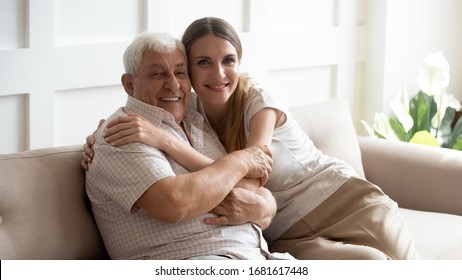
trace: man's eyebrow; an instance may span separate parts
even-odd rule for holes
[[[160,64],[156,63],[153,63],[149,65],[150,70],[151,69],[154,68],[162,68],[164,67]]]
[[[149,69],[163,69],[165,66],[162,64],[154,63],[149,65]],[[183,67],[187,67],[187,63],[183,62],[175,64],[175,68]]]

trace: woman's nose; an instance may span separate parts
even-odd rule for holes
[[[213,74],[219,77],[224,77],[225,75],[224,67],[220,64],[217,64],[214,68],[214,72]]]

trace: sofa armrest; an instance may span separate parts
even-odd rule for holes
[[[448,149],[430,147],[426,146],[360,136],[358,140],[360,145],[362,160],[366,178],[378,186],[402,207],[411,209],[435,212],[439,212],[462,215],[462,152]]]
[[[53,260],[60,259],[94,259],[107,258],[107,253],[90,209],[85,192],[85,173],[80,165],[82,154],[82,145],[38,149],[0,156],[0,259],[4,260],[19,259],[26,259],[30,260],[41,259]]]

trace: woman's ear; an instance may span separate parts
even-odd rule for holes
[[[126,73],[121,76],[121,81],[123,86],[125,90],[128,95],[133,96],[134,92],[133,83],[133,77],[131,74],[127,73]]]

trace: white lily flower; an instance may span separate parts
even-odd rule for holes
[[[375,114],[373,128],[374,130],[386,139],[399,141],[398,137],[397,137],[392,128],[389,122],[389,118],[385,113],[381,112]]]
[[[436,52],[424,58],[423,62],[419,69],[419,74],[417,79],[417,83],[420,89],[424,92],[431,96],[436,95],[438,96],[441,95],[449,84],[450,77],[449,72],[449,64],[442,52]]]
[[[393,112],[407,133],[412,128],[414,124],[413,119],[409,113],[409,98],[408,91],[406,85],[402,85],[395,96],[390,102],[390,106]]]
[[[372,128],[365,120],[362,120],[360,121],[366,131],[369,135],[370,136],[375,137],[375,136],[374,132]]]
[[[447,107],[451,107],[458,111],[462,108],[460,101],[451,94],[445,94],[445,96],[446,98],[442,100],[446,100],[446,103]]]

